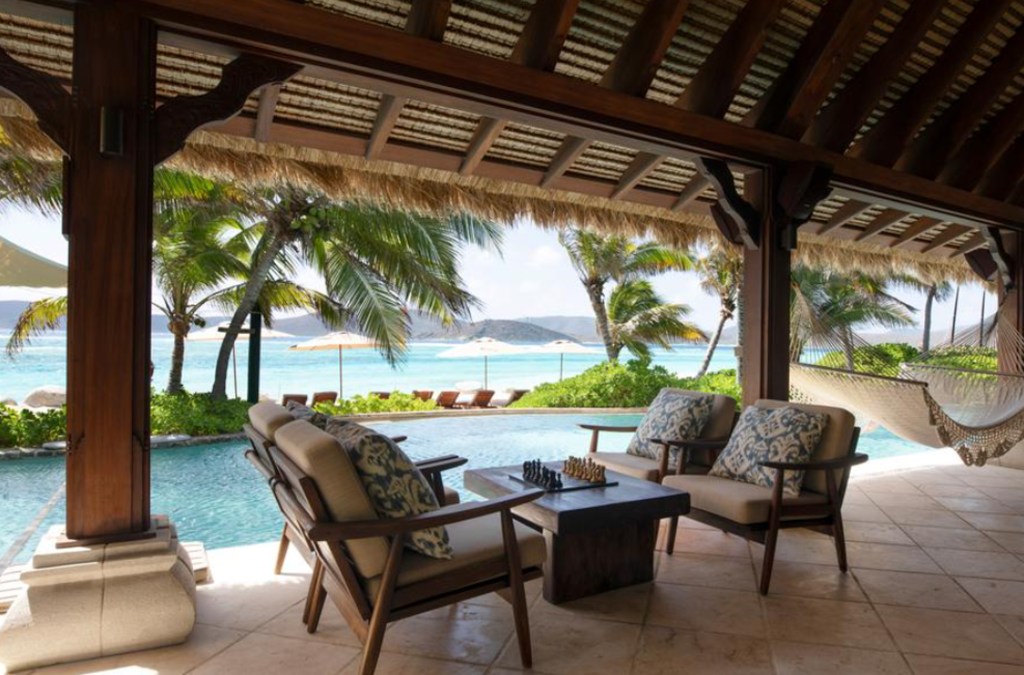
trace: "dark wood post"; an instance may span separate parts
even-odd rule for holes
[[[747,406],[760,398],[789,399],[789,357],[791,252],[786,241],[787,235],[785,225],[772,205],[771,175],[766,171],[746,175],[744,186],[744,197],[760,215],[759,244],[756,248],[744,246],[742,329],[743,342],[741,346],[743,402]]]
[[[149,433],[153,159],[154,143],[153,126],[156,29],[151,22],[107,4],[80,3],[75,6],[75,26],[70,166],[67,173],[69,244],[67,537],[86,540],[141,532],[149,528]]]
[[[1024,334],[1024,237],[1018,232],[1003,232],[1003,239],[1010,269],[1010,277],[1014,287],[1007,289],[1005,282],[999,281],[999,311],[1002,319],[1008,319],[1020,334]],[[1000,344],[998,351],[998,368],[1004,372],[1018,372],[1023,355],[1012,353],[1018,346]]]
[[[248,380],[247,396],[249,403],[255,404],[259,401],[261,345],[262,317],[260,312],[257,310],[250,313],[249,344],[247,372]]]

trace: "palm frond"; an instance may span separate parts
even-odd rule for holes
[[[22,350],[31,341],[31,337],[56,328],[66,316],[68,307],[67,296],[55,296],[30,303],[19,316],[6,346],[7,356],[12,357]]]

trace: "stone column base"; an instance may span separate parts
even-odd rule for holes
[[[154,515],[149,537],[129,541],[64,548],[56,547],[63,538],[63,526],[55,526],[44,537],[20,579],[28,589],[13,604],[0,629],[0,664],[12,671],[182,643],[190,634],[195,622],[195,585],[188,554],[178,541],[175,530],[166,517]]]

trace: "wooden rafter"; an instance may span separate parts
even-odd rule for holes
[[[895,164],[896,169],[928,177],[934,177],[939,174],[945,162],[968,138],[970,134],[1019,73],[1024,65],[1024,30],[1018,30],[1005,46],[999,55],[973,85],[937,118],[930,123],[916,138]]]
[[[440,42],[443,38],[451,8],[451,0],[412,0],[405,24],[405,32],[414,36]],[[370,141],[367,147],[366,159],[372,160],[377,158],[388,139],[408,99],[398,95],[384,94],[379,105],[377,115],[371,130]]]
[[[889,244],[890,248],[898,248],[903,247],[915,240],[920,236],[944,223],[939,219],[922,216],[909,226]]]
[[[1022,157],[1024,157],[1024,133],[1021,133],[1006,149],[999,158],[985,174],[974,192],[999,200],[1007,200],[1022,176]]]
[[[938,177],[938,181],[966,189],[973,189],[991,166],[1007,148],[1019,133],[1024,133],[1024,94],[1018,94],[1011,103],[1005,107],[983,127],[973,134],[943,167]]]
[[[971,252],[988,246],[988,242],[984,234],[978,232],[951,253],[948,257],[953,258],[965,255]]]
[[[301,70],[301,66],[293,63],[251,54],[243,54],[223,67],[221,80],[212,90],[200,95],[174,97],[157,109],[155,119],[156,152],[155,161],[160,163],[184,147],[187,138],[192,132],[209,125],[224,121],[238,114],[252,92],[270,84],[281,84]]]
[[[770,130],[791,138],[799,138],[810,125],[816,113],[849,62],[884,4],[882,0],[830,0],[821,11],[801,43],[791,62],[745,117],[742,123],[756,128]]]
[[[10,56],[4,49],[0,46],[0,90],[6,91],[26,104],[37,117],[39,128],[66,154],[70,154],[69,131],[71,108],[71,97],[57,77],[31,68]]]
[[[698,173],[692,177],[685,187],[680,193],[672,207],[673,210],[682,210],[698,199],[699,196],[709,187],[710,183],[707,178]]]
[[[638,153],[625,172],[624,171],[615,190],[612,195],[613,199],[618,198],[630,190],[663,161],[663,157],[649,153]]]
[[[921,253],[927,253],[937,249],[948,244],[973,229],[966,226],[955,224],[949,224],[945,229],[938,233],[922,248]]]
[[[514,63],[548,72],[553,71],[568,33],[580,0],[550,0],[535,4],[509,59]],[[472,174],[507,125],[507,120],[485,116],[479,122],[467,150],[466,156],[460,168],[460,173],[464,175]]]
[[[861,234],[857,237],[857,241],[862,242],[872,238],[910,215],[906,212],[901,210],[891,208],[887,208],[881,212],[866,226]]]
[[[660,64],[681,22],[690,0],[650,0],[636,22],[632,27],[601,80],[600,87],[633,96],[643,96],[653,80]],[[591,142],[574,136],[568,136],[564,141],[545,177],[545,186],[565,172],[586,149]]]
[[[885,43],[857,73],[853,78],[819,114],[802,138],[805,142],[839,152],[844,151],[873,110],[892,79],[900,70],[941,11],[943,4],[942,0],[916,0],[905,12],[894,32]]]
[[[853,145],[848,154],[881,165],[892,166],[909,142],[927,120],[934,107],[977,51],[978,47],[989,34],[1012,0],[988,0],[976,5],[951,41],[924,75],[906,91],[903,95],[885,114],[879,122]]]
[[[829,220],[817,229],[816,234],[825,234],[843,226],[872,207],[870,203],[857,200],[849,200],[836,210]]]
[[[271,84],[264,87],[261,92],[258,105],[256,121],[254,133],[254,139],[261,142],[265,142],[269,140],[270,136],[270,132],[273,122],[276,108],[282,87],[280,84]]]

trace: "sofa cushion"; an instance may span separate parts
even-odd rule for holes
[[[439,508],[438,500],[428,481],[396,443],[386,436],[358,424],[341,420],[330,420],[326,431],[336,438],[348,454],[357,471],[368,496],[378,516],[390,519],[401,518],[433,511]],[[407,534],[406,546],[428,557],[447,559],[453,555],[446,527],[433,527]]]
[[[288,411],[294,419],[308,421],[316,427],[324,430],[329,419],[327,415],[323,414],[304,404],[294,401],[288,401],[286,407]]]
[[[681,441],[699,438],[710,416],[715,396],[669,388],[664,388],[658,394],[649,407],[627,449],[627,454],[659,460],[661,449],[660,445],[650,442],[652,438]],[[671,463],[675,463],[675,458],[679,453],[679,449],[672,449]]]
[[[810,459],[820,440],[829,419],[827,415],[790,406],[771,408],[749,406],[742,414],[728,443],[716,460],[709,475],[746,482],[768,488],[773,486],[777,470],[760,466],[761,461],[805,462]],[[794,497],[799,495],[805,471],[786,471],[783,486],[785,496]]]
[[[587,454],[586,457],[591,458],[597,463],[603,465],[609,470],[640,479],[657,482],[660,478],[658,461],[621,452],[597,452]],[[686,473],[706,474],[710,467],[694,464],[687,464]],[[670,464],[669,468],[670,472],[675,470],[674,464]]]
[[[338,522],[376,519],[377,515],[353,463],[336,438],[303,420],[295,420],[277,430],[276,444],[285,456],[314,481],[331,519]],[[388,555],[389,543],[385,537],[376,537],[345,541],[346,546],[358,573],[367,578],[376,576],[382,573]]]
[[[396,588],[449,575],[483,562],[504,560],[505,554],[500,514],[489,515],[449,525],[448,529],[453,556],[448,560],[441,560],[413,553],[406,553],[403,558],[397,581]],[[546,548],[543,536],[518,522],[515,526],[522,568],[539,567],[546,560]],[[367,588],[370,597],[376,597],[380,582],[380,576],[367,581]]]
[[[663,485],[684,491],[689,493],[691,508],[709,512],[737,523],[746,525],[768,522],[772,492],[769,488],[717,476],[673,475],[663,479]],[[827,500],[823,495],[806,491],[793,498],[785,498],[785,504],[825,504]]]
[[[249,408],[248,414],[251,426],[262,436],[273,443],[277,429],[295,419],[285,407],[270,401],[265,401],[254,405]]]

